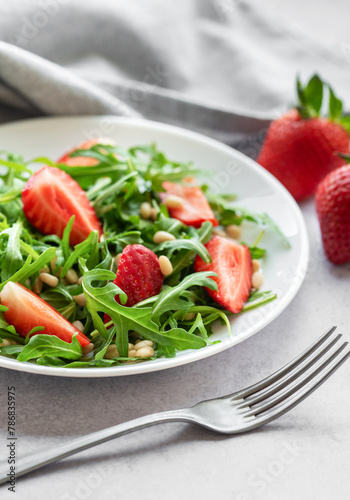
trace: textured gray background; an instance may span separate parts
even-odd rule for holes
[[[347,24],[350,8],[345,1],[299,1],[284,2],[282,7],[274,0],[248,2],[255,9],[247,11],[245,2],[178,2],[170,8],[170,2],[113,2],[114,7],[105,0],[88,9],[85,3],[71,0],[69,17],[65,6],[22,47],[62,65],[76,75],[62,73],[60,67],[48,67],[46,60],[34,61],[25,54],[12,52],[7,46],[0,46],[0,117],[2,121],[39,114],[106,112],[111,94],[117,99],[123,97],[122,88],[142,88],[144,100],[126,99],[129,107],[119,110],[125,114],[138,113],[195,128],[235,143],[240,131],[253,134],[272,116],[292,100],[295,69],[320,69],[350,103],[349,62],[350,37]],[[350,365],[349,361],[315,394],[283,418],[256,432],[236,437],[221,437],[184,424],[168,424],[144,430],[94,448],[19,480],[15,495],[1,487],[1,498],[73,500],[116,498],[139,499],[216,498],[234,500],[349,499],[350,404],[349,395]],[[44,377],[1,369],[1,428],[3,437],[6,431],[6,387],[16,385],[18,457],[57,444],[70,438],[149,413],[193,404],[197,401],[237,390],[267,375],[288,361],[334,322],[349,340],[349,288],[350,266],[335,267],[324,260],[313,204],[312,200],[302,205],[310,236],[311,254],[308,273],[300,292],[285,312],[268,327],[242,344],[211,358],[167,371],[124,378],[91,380]],[[0,38],[8,43],[9,32],[20,33],[24,16],[32,19],[41,4],[22,1],[0,4]],[[172,77],[161,85],[145,86],[146,67],[152,54],[157,54],[150,68],[155,68],[161,53],[152,46],[156,25],[164,28],[163,46],[172,56],[162,58]],[[112,36],[107,29],[113,24],[126,27],[120,40],[140,38],[137,49],[131,44],[108,48],[104,41]],[[241,71],[234,71],[222,55],[226,49],[235,62],[244,54]],[[217,51],[209,44],[218,60],[210,59],[203,48],[209,39],[218,41]],[[164,41],[166,33],[181,49],[180,56]],[[85,52],[86,26],[100,28],[92,31]],[[211,61],[214,67],[206,86],[203,80]],[[5,442],[0,440],[0,457],[5,459]],[[204,72],[196,82],[197,70]],[[96,92],[93,84],[106,93]],[[117,100],[113,112],[122,103]]]

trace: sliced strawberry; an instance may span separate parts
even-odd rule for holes
[[[62,340],[70,343],[74,334],[77,333],[77,339],[83,347],[89,344],[90,340],[67,320],[62,315],[46,302],[21,284],[13,282],[8,282],[0,293],[1,305],[5,306],[9,309],[4,312],[5,319],[9,324],[14,326],[17,332],[24,338],[35,326],[43,326],[44,330],[37,332],[43,334],[56,336]]]
[[[57,160],[57,163],[62,163],[72,167],[79,166],[93,166],[99,163],[97,159],[89,157],[81,156],[73,157],[69,156],[73,151],[80,149],[89,149],[96,144],[100,144],[113,145],[114,141],[110,139],[99,137],[100,138],[95,138],[87,141],[75,147],[70,150]]]
[[[215,226],[219,225],[210,206],[202,190],[196,184],[194,178],[185,178],[183,180],[184,184],[175,183],[168,181],[163,182],[162,186],[166,192],[158,193],[164,202],[169,195],[175,195],[182,199],[183,205],[179,208],[169,208],[169,212],[172,217],[179,220],[188,226],[200,227],[203,222],[210,221]]]
[[[72,215],[75,215],[75,219],[70,236],[70,243],[74,246],[87,238],[91,231],[96,230],[102,235],[102,227],[84,191],[71,176],[57,168],[44,166],[29,179],[22,190],[23,211],[27,219],[36,229],[45,234],[55,234],[61,238],[64,230]]]
[[[233,313],[237,313],[241,311],[249,296],[252,283],[252,265],[250,253],[248,248],[224,237],[215,236],[205,245],[213,261],[207,264],[198,256],[195,257],[194,268],[196,272],[205,271],[213,271],[219,276],[211,278],[218,283],[218,290],[213,290],[207,289],[208,293],[217,303]]]

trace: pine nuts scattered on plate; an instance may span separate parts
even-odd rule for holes
[[[182,208],[183,206],[183,199],[178,196],[174,195],[170,195],[165,199],[164,203],[167,208]]]
[[[233,239],[238,240],[242,237],[241,236],[242,231],[240,226],[233,224],[226,226],[226,232],[229,237]]]
[[[82,307],[85,307],[86,305],[86,298],[84,293],[77,295],[72,297],[77,303],[79,305]]]
[[[152,207],[150,203],[148,202],[143,202],[140,207],[140,212],[141,218],[146,220],[150,219],[152,212]]]
[[[258,289],[262,286],[263,282],[263,274],[259,271],[257,271],[253,273],[252,278],[252,287],[256,289]]]
[[[55,287],[57,286],[59,281],[58,277],[57,277],[45,272],[44,272],[39,275],[40,280],[44,283],[51,287]]]
[[[254,273],[258,271],[259,271],[260,267],[260,263],[257,259],[253,259],[252,262],[252,272]]]
[[[154,234],[153,239],[154,243],[159,244],[168,241],[172,241],[176,239],[175,236],[168,232],[164,231],[158,231]]]
[[[84,328],[84,326],[82,322],[78,320],[75,321],[71,324],[76,328],[82,332],[83,332]]]
[[[65,276],[65,277],[69,283],[74,284],[78,283],[78,279],[79,279],[78,275],[74,269],[72,268],[70,268],[67,272]]]
[[[169,276],[173,271],[173,267],[170,261],[166,256],[163,255],[159,257],[159,263],[160,269],[163,275],[165,276]]]

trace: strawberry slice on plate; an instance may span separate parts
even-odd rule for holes
[[[33,175],[27,182],[22,191],[23,210],[27,219],[36,229],[45,234],[55,234],[61,238],[64,230],[72,215],[76,215],[70,235],[70,244],[74,246],[87,238],[91,231],[96,230],[101,236],[102,232],[102,227],[100,222],[84,191],[72,177],[68,174],[55,167],[44,166]]]
[[[168,207],[171,217],[179,220],[189,226],[200,227],[203,222],[210,221],[215,227],[219,224],[202,190],[196,184],[194,178],[183,178],[183,184],[166,181],[162,183],[162,187],[167,191],[159,193],[162,201],[165,202],[170,195],[174,195],[179,198],[182,202],[179,207],[173,208]]]
[[[36,332],[43,334],[56,336],[62,340],[70,343],[74,334],[77,333],[77,339],[83,347],[89,344],[90,340],[81,332],[77,329],[57,311],[45,301],[21,284],[13,282],[8,282],[4,287],[0,293],[1,305],[5,306],[9,309],[3,313],[5,319],[9,324],[14,326],[17,332],[24,338],[35,326],[43,326],[44,330]]]
[[[239,244],[229,239],[219,236],[215,236],[205,245],[212,259],[212,263],[206,263],[197,255],[194,262],[194,268],[196,272],[207,271],[214,271],[218,276],[211,278],[218,283],[218,290],[206,289],[213,300],[226,309],[234,313],[240,312],[249,296],[252,285],[252,265],[250,253],[248,247]]]
[[[90,149],[93,145],[99,144],[114,145],[114,141],[110,139],[99,137],[86,141],[78,146],[74,147],[57,160],[57,163],[62,163],[68,166],[74,167],[79,166],[93,166],[98,164],[98,160],[94,158],[85,156],[80,156],[72,157],[68,155],[79,149]]]
[[[122,252],[114,282],[117,286],[123,290],[128,297],[125,306],[132,306],[141,301],[160,293],[164,278],[159,265],[159,260],[156,254],[146,247],[140,244],[134,244],[132,245],[127,245]]]

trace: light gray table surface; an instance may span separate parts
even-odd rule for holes
[[[325,384],[293,411],[258,431],[234,437],[220,436],[186,424],[169,423],[130,434],[78,454],[18,480],[15,495],[1,487],[1,498],[76,500],[120,498],[131,499],[208,499],[217,498],[231,500],[348,499],[350,494],[349,470],[350,466],[350,401],[349,396],[350,362],[346,362]],[[256,381],[277,369],[301,351],[331,324],[336,324],[349,340],[349,289],[350,265],[334,268],[323,256],[314,206],[312,200],[302,205],[310,237],[311,251],[308,273],[300,291],[288,308],[270,325],[247,341],[213,357],[170,370],[142,375],[102,379],[78,379],[40,376],[1,369],[1,432],[6,424],[6,386],[16,386],[18,465],[22,455],[47,447],[51,447],[81,434],[95,431],[148,413],[191,405],[200,400],[232,392]],[[1,441],[1,458],[5,457],[6,442]]]

